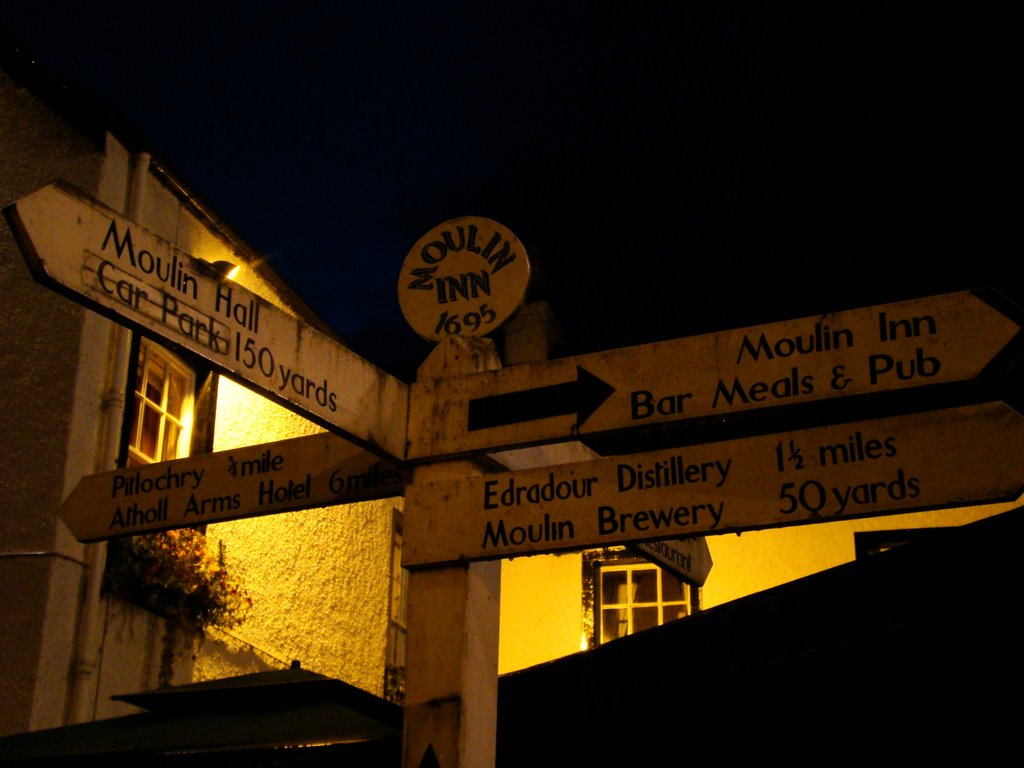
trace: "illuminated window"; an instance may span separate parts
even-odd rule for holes
[[[691,615],[698,609],[696,602],[697,591],[679,577],[642,558],[625,549],[591,551],[584,554],[584,598],[592,607],[590,611],[584,605],[585,617],[589,616],[589,626],[584,628],[585,635],[590,635],[592,644],[599,644]]]
[[[126,409],[119,466],[134,467],[181,458],[207,450],[212,432],[216,377],[207,372],[201,388],[196,386],[197,372],[178,357],[150,340],[134,337],[132,353],[135,364],[127,384],[133,395]],[[218,563],[195,546],[203,535],[203,526],[198,526],[184,538],[161,531],[108,541],[103,587],[105,593],[134,604],[163,617],[173,616],[181,620],[211,615],[206,610],[212,600],[220,600],[215,591],[197,587],[211,578],[210,566]],[[169,685],[170,667],[161,666],[159,685]],[[218,565],[220,584],[226,583],[222,562]],[[203,439],[195,440],[195,431],[205,434]],[[206,625],[197,623],[193,629]]]
[[[408,571],[401,566],[403,531],[401,513],[396,509],[393,513],[393,523],[390,600],[385,671],[385,698],[396,703],[402,703],[404,699],[407,635]]]
[[[127,465],[133,466],[188,456],[192,424],[193,398],[195,387],[195,373],[169,352],[144,339],[139,343],[133,399],[129,421]]]

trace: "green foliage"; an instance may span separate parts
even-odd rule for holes
[[[192,529],[179,529],[112,541],[108,548],[107,567],[104,577],[104,589],[109,593],[150,610],[173,624],[200,632],[211,626],[226,629],[239,626],[245,619],[252,604],[251,598],[226,568],[223,542],[215,555],[208,551],[205,533]]]

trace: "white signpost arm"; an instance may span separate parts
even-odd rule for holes
[[[173,245],[65,183],[57,181],[17,201],[5,211],[27,261],[37,279],[89,307],[171,345],[192,352],[235,379],[342,436],[390,458],[404,460],[408,386],[374,366],[338,342],[307,325],[238,284],[220,276],[210,264],[178,250]]]
[[[403,563],[410,568],[717,534],[957,506],[1003,503],[1021,496],[1020,468],[1024,457],[1024,416],[1003,402],[992,402],[759,436],[604,458],[588,462],[412,485],[407,489],[406,504],[419,510],[406,524]]]
[[[467,376],[415,382],[410,388],[410,435],[406,459],[475,454],[672,425],[706,422],[782,407],[971,382],[979,378],[1022,331],[1018,312],[1011,316],[979,294],[967,291],[671,340],[577,356],[528,363]],[[435,413],[437,420],[421,431],[425,413]]]

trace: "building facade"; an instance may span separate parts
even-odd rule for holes
[[[401,499],[316,510],[242,526],[208,526],[205,536],[207,551],[219,552],[252,601],[251,615],[235,635],[212,627],[202,636],[168,638],[162,618],[109,595],[103,587],[108,545],[78,543],[57,516],[61,503],[81,477],[101,471],[320,432],[321,428],[213,372],[201,360],[125,329],[34,281],[7,225],[1,235],[3,308],[12,321],[5,331],[0,365],[13,384],[3,403],[0,589],[5,630],[11,642],[0,672],[8,693],[0,711],[0,732],[15,733],[136,711],[110,700],[111,695],[155,687],[160,682],[163,649],[174,646],[167,681],[176,683],[301,663],[380,695],[384,690],[394,538]],[[0,193],[5,206],[59,179],[122,214],[181,251],[208,262],[234,265],[234,281],[321,332],[331,332],[174,173],[149,154],[145,142],[115,117],[52,76],[17,48],[8,48],[0,78],[2,179]]]

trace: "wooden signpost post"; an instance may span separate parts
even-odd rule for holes
[[[427,233],[409,253],[400,278],[400,305],[414,330],[440,344],[411,386],[390,377],[358,356],[77,190],[58,181],[4,209],[27,262],[39,281],[116,320],[205,359],[215,368],[329,429],[331,433],[86,477],[66,500],[60,515],[82,541],[401,494],[406,496],[404,565],[411,569],[409,687],[403,762],[409,768],[492,765],[496,710],[498,559],[623,544],[702,584],[711,565],[703,535],[1016,499],[1021,492],[1024,417],[1002,402],[986,402],[833,425],[583,461],[523,462],[516,449],[533,447],[540,458],[573,454],[548,448],[582,438],[631,432],[655,425],[718,421],[784,406],[963,384],[983,377],[994,360],[1019,346],[1019,309],[1010,315],[973,292],[955,293],[580,356],[499,368],[486,336],[512,316],[525,296],[530,267],[519,239],[498,223],[480,218],[454,219]],[[489,454],[512,470],[485,473],[496,461],[476,462]]]

